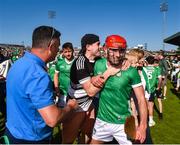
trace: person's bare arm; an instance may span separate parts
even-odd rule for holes
[[[70,99],[72,100],[69,100],[66,106],[64,107],[66,108],[61,109],[59,108],[55,105],[51,105],[38,110],[44,120],[47,125],[51,127],[55,127],[57,124],[57,123],[61,122],[66,118],[68,114],[78,106],[76,100],[74,99]]]
[[[160,75],[158,78],[158,85],[157,90],[160,90],[162,85],[162,77]]]
[[[99,75],[95,76],[91,79],[82,84],[83,88],[86,92],[88,96],[93,97],[99,92],[105,83],[107,79],[111,76],[117,74],[115,73],[119,72],[120,69],[118,68],[110,67],[101,75]],[[99,81],[99,85],[97,85],[98,83],[94,81]]]
[[[146,137],[147,120],[147,106],[144,93],[144,90],[142,86],[137,87],[133,88],[134,91],[138,101],[138,105],[140,114],[139,113],[140,117],[140,123],[137,129],[136,134],[136,140],[139,140],[141,143],[144,142],[144,141]]]
[[[59,96],[60,93],[59,88],[59,80],[58,76],[59,78],[59,73],[55,72],[54,77],[54,84],[55,90],[57,95]]]
[[[102,75],[96,75],[98,76],[94,76],[91,78],[91,82],[95,87],[99,88],[102,88],[104,85],[104,76]]]

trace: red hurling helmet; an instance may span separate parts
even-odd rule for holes
[[[125,39],[126,38],[121,37],[123,36],[115,35],[111,35],[107,37],[105,41],[105,44],[106,48],[121,48],[124,49],[122,48],[126,49],[127,45],[127,43]]]

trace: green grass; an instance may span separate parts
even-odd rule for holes
[[[154,119],[156,123],[157,124],[153,127],[151,127],[151,131],[152,139],[154,144],[180,144],[180,100],[178,97],[178,96],[180,97],[180,94],[173,94],[171,90],[172,89],[174,88],[170,82],[169,80],[167,85],[168,87],[167,95],[167,99],[166,100],[162,100],[163,106],[163,120],[159,120],[156,111],[154,111]],[[58,131],[59,130],[56,126],[53,133],[54,141],[53,143],[61,143],[60,135]],[[156,103],[157,105],[157,102]],[[75,143],[76,145],[76,142]]]
[[[163,100],[163,120],[159,120],[158,117],[157,113],[154,111],[154,120],[156,121],[156,125],[153,127],[151,127],[151,133],[154,145],[155,144],[180,144],[180,93],[178,94],[173,94],[171,90],[172,89],[174,88],[170,82],[168,80],[168,84],[167,99],[165,100]],[[53,133],[53,138],[54,138],[52,143],[61,143],[61,138],[59,132],[59,128],[57,127],[55,127]],[[2,129],[4,120],[4,118],[0,118],[0,122],[1,129]],[[0,112],[0,117],[1,117],[2,114]],[[75,144],[77,143],[75,142],[74,142]],[[156,103],[157,105],[157,102]]]
[[[170,82],[168,81],[167,87],[168,87],[167,95],[167,99],[166,100],[162,100],[163,106],[163,120],[159,120],[158,117],[157,113],[154,111],[154,119],[156,123],[156,125],[155,126],[151,128],[151,133],[153,141],[156,144],[180,144],[180,101],[179,96],[180,98],[180,93],[178,94],[174,94],[172,91],[173,87],[174,88]],[[156,103],[157,105],[157,102]]]

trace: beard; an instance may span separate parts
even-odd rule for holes
[[[55,57],[50,57],[48,60],[48,62],[54,61],[55,59]]]
[[[108,54],[107,58],[108,60],[111,65],[116,67],[120,65],[122,65],[123,62],[125,58],[123,57],[119,57],[109,56]]]

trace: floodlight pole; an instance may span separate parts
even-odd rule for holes
[[[162,40],[163,38],[162,42],[163,50],[165,50],[165,44],[163,40],[164,40],[165,39],[166,25],[166,13],[168,10],[168,5],[166,1],[164,1],[164,2],[160,4],[160,10],[163,14],[163,25],[162,36]]]
[[[144,49],[147,50],[147,43],[144,43]]]
[[[21,42],[23,46],[25,46],[24,43],[24,41]]]
[[[49,10],[48,13],[48,18],[51,19],[51,24],[53,27],[53,19],[56,18],[56,11]]]

